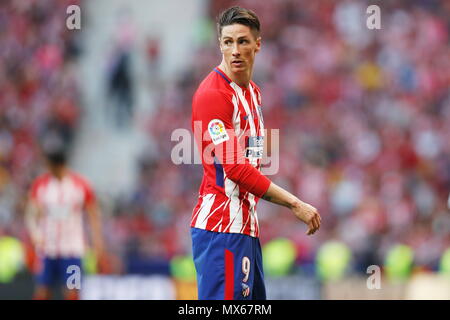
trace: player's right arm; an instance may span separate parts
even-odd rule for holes
[[[267,190],[270,184],[270,180],[253,167],[244,156],[244,152],[241,147],[235,134],[232,120],[234,108],[230,97],[225,93],[218,90],[205,90],[195,95],[193,103],[193,122],[195,137],[200,149],[202,161],[209,163],[213,163],[215,157],[224,170],[227,177],[241,187],[260,198]],[[210,130],[214,123],[224,127],[226,131],[220,135],[216,135]],[[201,130],[196,130],[194,126],[201,126]]]
[[[284,206],[292,210],[296,217],[302,221],[308,226],[307,235],[311,235],[315,233],[320,227],[321,223],[321,217],[316,208],[300,200],[300,199],[281,187],[272,182],[269,187],[267,191],[263,196],[262,199],[280,205]]]
[[[307,235],[314,234],[320,227],[321,221],[321,217],[315,208],[297,198],[289,192],[272,182],[246,160],[242,149],[235,134],[233,124],[233,105],[231,100],[226,94],[216,90],[209,90],[200,93],[194,97],[193,106],[193,122],[194,128],[196,120],[201,126],[201,136],[195,136],[199,146],[205,145],[205,139],[210,138],[214,144],[213,153],[223,167],[227,177],[240,186],[242,186],[251,193],[258,197],[279,205],[284,206],[292,210],[296,217],[305,223],[308,227]],[[227,132],[226,136],[220,137],[214,137],[209,131],[209,126],[213,120],[218,120],[225,128]],[[208,160],[209,152],[205,152],[204,148],[200,147],[202,161]]]

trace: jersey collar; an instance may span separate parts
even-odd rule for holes
[[[218,73],[225,81],[227,81],[228,85],[229,84],[233,81],[218,67],[216,67],[215,69],[214,67],[214,72]]]
[[[215,67],[214,70],[214,72],[218,73],[228,84],[234,83],[219,67]],[[243,91],[247,91],[249,89],[244,87],[243,87],[237,84]]]

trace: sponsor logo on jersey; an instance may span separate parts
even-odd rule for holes
[[[263,136],[252,136],[248,138],[248,140],[245,152],[245,156],[250,159],[252,158],[255,159],[262,159],[263,156],[264,138]]]

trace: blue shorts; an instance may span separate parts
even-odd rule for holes
[[[197,273],[198,296],[199,300],[266,300],[266,295],[263,271],[261,247],[259,239],[242,234],[213,232],[196,228],[191,228],[194,262]]]
[[[44,257],[42,260],[42,270],[38,274],[36,279],[38,284],[44,286],[51,286],[56,284],[65,285],[68,279],[74,272],[72,269],[69,269],[70,266],[75,266],[79,267],[80,272],[82,269],[82,265],[81,258],[77,257],[69,258],[56,258]]]

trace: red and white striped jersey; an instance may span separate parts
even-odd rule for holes
[[[72,172],[69,172],[60,180],[48,173],[37,178],[32,185],[30,194],[31,198],[39,208],[41,215],[38,224],[41,242],[38,246],[39,253],[50,257],[80,257],[84,255],[85,251],[85,237],[83,225],[83,214],[85,207],[95,199],[94,193],[86,180],[79,175]]]
[[[191,227],[217,232],[245,234],[254,237],[259,237],[259,228],[256,207],[257,202],[269,188],[270,180],[260,173],[264,139],[264,125],[261,109],[261,96],[259,88],[251,81],[247,89],[235,83],[221,70],[217,67],[203,80],[193,97],[192,108],[192,127],[199,152],[201,156],[204,173],[203,179],[199,190],[199,200],[192,214]]]

